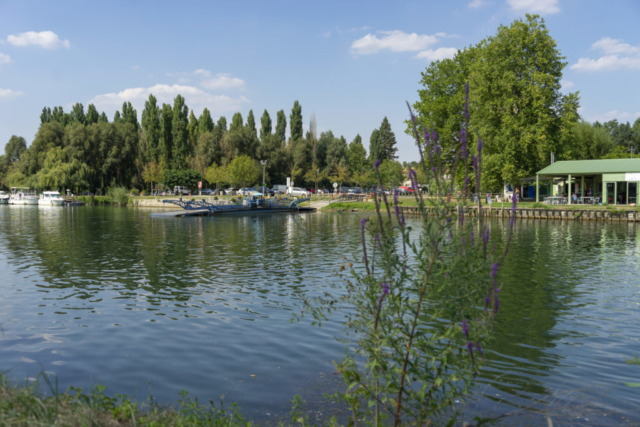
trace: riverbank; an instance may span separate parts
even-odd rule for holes
[[[5,426],[160,426],[184,426],[245,427],[253,425],[243,417],[236,406],[232,405],[226,410],[224,406],[202,405],[194,398],[183,392],[177,408],[160,406],[150,398],[146,403],[141,404],[125,396],[111,397],[105,394],[106,386],[94,386],[89,393],[73,387],[64,392],[56,392],[57,382],[50,378],[45,374],[41,374],[35,382],[20,385],[9,381],[5,375],[0,374],[0,425]],[[41,388],[47,389],[48,393],[42,393]]]

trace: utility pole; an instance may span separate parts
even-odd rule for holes
[[[265,193],[265,170],[267,162],[266,160],[261,160],[260,162],[263,167],[263,177],[262,192],[263,196]]]
[[[317,196],[318,193],[318,179],[319,169],[316,169],[316,186],[315,190]]]

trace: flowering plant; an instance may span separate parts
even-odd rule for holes
[[[406,222],[395,193],[390,201],[384,191],[374,195],[375,216],[359,220],[362,254],[349,263],[351,276],[345,287],[308,303],[307,309],[320,321],[344,306],[346,337],[353,337],[344,358],[337,366],[347,386],[345,391],[335,396],[350,405],[354,425],[363,420],[375,424],[392,422],[396,426],[402,423],[423,425],[433,418],[445,415],[455,417],[454,402],[466,395],[484,361],[484,349],[500,308],[498,274],[507,251],[514,223],[512,218],[504,248],[498,251],[487,224],[483,224],[481,217],[465,220],[464,210],[442,197],[426,198],[420,193],[415,170],[409,170],[410,177],[421,216],[415,228]],[[409,107],[422,168],[428,179],[432,177],[439,195],[452,193],[456,167],[467,162],[468,108],[465,104],[465,127],[453,167],[445,167],[437,134],[427,129],[420,136],[416,118]],[[478,187],[482,157],[482,142],[480,138],[471,157]],[[381,188],[382,182],[376,163],[375,169]],[[468,179],[465,175],[465,196]]]

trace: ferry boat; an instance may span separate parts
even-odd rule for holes
[[[9,195],[4,192],[5,191],[0,191],[0,204],[8,204],[9,199]]]
[[[40,196],[38,200],[38,206],[62,206],[65,200],[62,197],[58,191],[44,191]]]
[[[8,203],[12,205],[38,205],[38,196],[32,191],[27,187],[11,187],[11,194]]]

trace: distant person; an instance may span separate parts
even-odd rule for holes
[[[572,193],[572,200],[573,202],[577,202],[577,197],[576,193]]]
[[[520,200],[520,192],[519,188],[516,188],[515,192],[516,202],[519,202]]]
[[[593,192],[591,188],[588,188],[587,195],[588,197],[592,197],[593,196]]]

